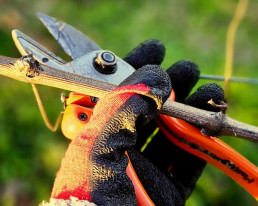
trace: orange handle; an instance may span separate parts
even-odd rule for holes
[[[237,182],[249,192],[253,196],[258,200],[258,170],[256,166],[251,163],[245,158],[233,149],[217,138],[205,136],[195,127],[182,120],[160,114],[160,121],[157,117],[157,122],[161,130],[170,140],[172,142],[181,148],[203,159],[218,168]],[[88,96],[73,93],[70,94],[62,123],[62,130],[65,136],[72,140],[87,122],[92,114],[92,109],[84,106],[93,106],[90,97]],[[153,206],[154,204],[146,192],[136,174],[130,161],[127,170],[127,174],[133,182],[135,189],[138,205],[142,205]],[[88,117],[87,121],[82,121],[77,117],[81,113],[86,113]],[[172,91],[171,100],[175,100],[175,95]]]
[[[258,171],[257,167],[250,162],[244,157],[236,151],[227,145],[219,139],[215,137],[206,136],[201,133],[199,129],[182,120],[167,116],[163,115],[159,115],[160,121],[157,117],[157,122],[161,130],[166,136],[169,140],[181,148],[191,153],[213,165],[222,171],[237,182],[244,188],[258,201]],[[172,93],[171,100],[175,100],[175,95],[176,94]]]
[[[128,155],[129,163],[127,167],[126,172],[128,176],[131,180],[134,186],[136,196],[137,200],[137,205],[140,206],[155,206],[155,205],[150,198],[147,193],[140,181],[134,169],[130,160],[127,151],[126,153],[127,157]]]
[[[61,126],[63,134],[69,139],[74,139],[78,134],[80,132],[84,125],[86,125],[90,118],[92,114],[92,108],[88,108],[86,107],[91,107],[95,105],[90,97],[90,96],[83,95],[73,92],[71,92],[66,100],[67,108],[66,106]],[[128,156],[129,161],[129,163],[127,167],[126,172],[128,176],[131,180],[134,186],[136,196],[137,200],[137,204],[140,206],[155,206],[142,185],[135,171],[129,158]],[[86,114],[88,118],[86,119],[88,120],[82,121],[78,116],[83,113]],[[127,157],[128,155],[126,151],[126,153]]]
[[[75,138],[79,133],[82,129],[84,125],[88,122],[92,114],[92,110],[93,109],[82,106],[74,104],[71,104],[67,106],[64,113],[63,118],[61,125],[62,133],[63,131],[64,136],[71,140]]]

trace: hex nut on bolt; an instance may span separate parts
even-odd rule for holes
[[[115,72],[116,70],[116,65],[117,61],[116,57],[112,52],[108,51],[103,51],[98,54],[98,55],[94,60],[94,67],[101,73],[107,74],[111,74]]]

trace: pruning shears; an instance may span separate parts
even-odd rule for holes
[[[58,70],[91,78],[99,81],[111,83],[117,85],[134,72],[134,68],[110,51],[103,50],[93,41],[76,29],[69,25],[39,12],[38,16],[64,50],[73,59],[69,62],[66,62],[32,39],[18,30],[14,30],[12,34],[15,44],[22,55],[31,55],[41,64]],[[258,168],[218,138],[204,135],[200,130],[182,120],[164,115],[159,115],[156,120],[160,128],[170,141],[185,150],[203,159],[218,168],[237,182],[258,200]],[[92,114],[92,110],[97,101],[97,98],[87,95],[71,92],[69,96],[65,98],[65,110],[62,122],[62,131],[67,138],[73,139],[81,129],[89,120]],[[140,205],[154,205],[141,184],[133,168],[131,162],[127,169],[127,175],[131,178],[135,188],[137,200]],[[174,101],[176,94],[172,91],[170,99]]]

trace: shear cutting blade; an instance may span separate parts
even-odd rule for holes
[[[102,49],[94,42],[75,28],[65,23],[54,18],[38,12],[38,16],[43,23],[58,42],[67,54],[73,58],[71,59],[75,59],[80,57],[90,52]]]
[[[40,44],[23,33],[17,30],[13,30],[12,32],[12,36],[16,46],[21,54],[23,55],[27,55],[32,54],[35,59],[41,63],[50,67],[58,69],[64,71],[71,72],[71,69],[67,66],[66,62],[59,57],[54,54],[46,48]]]

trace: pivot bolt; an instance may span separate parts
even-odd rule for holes
[[[94,65],[97,70],[102,73],[107,74],[111,74],[115,72],[116,70],[116,65],[117,61],[116,57],[112,52],[108,51],[103,51],[98,54],[98,55],[94,60]]]

